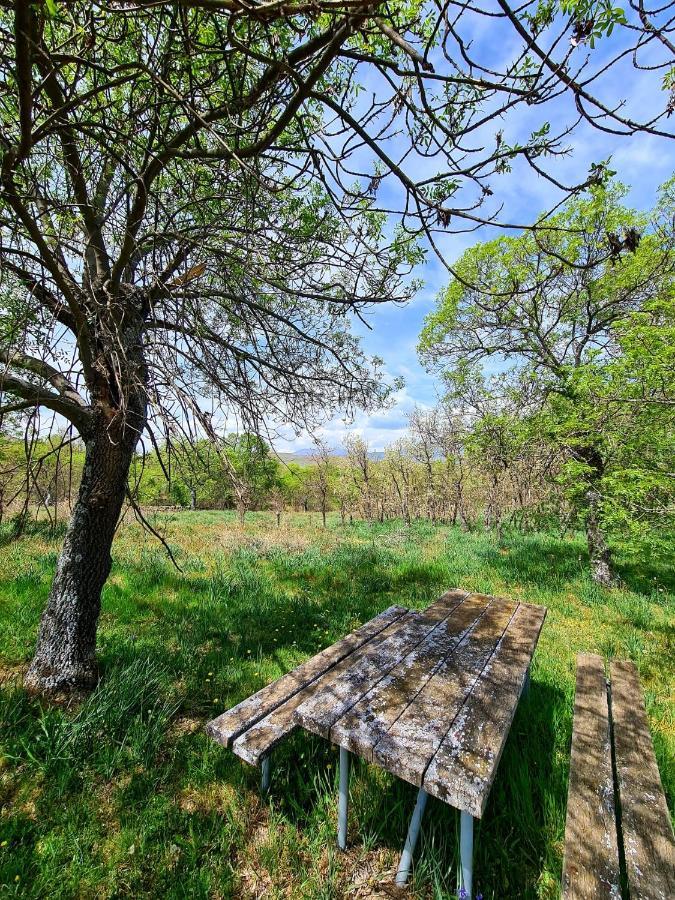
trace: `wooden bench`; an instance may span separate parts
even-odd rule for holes
[[[562,900],[622,900],[622,880],[628,887],[630,900],[673,900],[675,896],[675,839],[655,757],[637,670],[630,661],[613,661],[610,666],[610,682],[606,680],[603,659],[598,655],[580,654],[577,660],[576,692],[565,840]]]

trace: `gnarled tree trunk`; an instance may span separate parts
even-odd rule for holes
[[[134,416],[127,413],[127,427],[119,427],[99,410],[95,412],[90,430],[85,436],[85,463],[78,495],[57,565],[46,608],[41,621],[35,654],[24,680],[25,687],[32,692],[53,693],[94,687],[98,677],[96,659],[96,633],[101,603],[101,593],[110,571],[112,542],[124,499],[131,460],[146,417],[145,402],[138,400]]]
[[[600,519],[601,492],[593,485],[586,493],[587,512],[586,527],[587,540],[592,580],[596,583],[606,586],[611,586],[617,584],[617,578],[612,568],[611,553],[608,547]]]
[[[604,462],[600,453],[596,448],[588,448],[579,452],[579,456],[588,466],[590,471],[587,476],[587,485],[584,496],[586,507],[586,532],[592,580],[596,583],[605,586],[611,586],[617,584],[618,580],[613,570],[611,556],[602,524],[601,513],[601,503],[602,499],[600,484],[604,471]]]

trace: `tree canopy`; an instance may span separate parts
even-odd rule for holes
[[[419,346],[427,366],[443,373],[451,400],[467,408],[489,394],[519,408],[521,417],[530,415],[531,434],[543,435],[570,455],[564,470],[570,493],[585,511],[589,525],[589,548],[601,581],[611,579],[604,530],[609,524],[636,527],[656,516],[672,514],[672,446],[675,393],[670,353],[664,346],[672,327],[675,275],[675,211],[672,180],[665,185],[651,219],[620,204],[625,191],[620,185],[594,189],[588,198],[573,200],[550,221],[558,230],[495,240],[469,249],[457,265],[458,276],[441,295],[437,308],[428,318]],[[487,376],[483,365],[489,360],[501,371]]]

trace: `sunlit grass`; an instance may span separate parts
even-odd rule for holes
[[[341,526],[334,516],[325,532],[318,516],[288,516],[277,530],[273,514],[251,513],[242,531],[228,512],[189,512],[156,517],[183,570],[177,573],[155,542],[134,525],[122,527],[116,543],[114,568],[104,596],[99,647],[104,678],[96,692],[77,709],[51,708],[23,695],[19,675],[29,659],[59,543],[40,527],[19,540],[0,535],[0,896],[53,897],[366,897],[389,887],[414,801],[414,789],[363,763],[353,771],[349,851],[341,855],[335,847],[337,753],[324,742],[298,732],[275,753],[271,796],[263,803],[257,791],[259,773],[209,741],[202,731],[204,723],[392,603],[423,607],[449,586],[458,586],[546,604],[549,612],[535,660],[531,693],[516,717],[486,814],[476,833],[476,885],[486,898],[556,898],[559,892],[576,652],[582,650],[635,659],[644,685],[658,759],[671,806],[675,795],[672,642],[674,598],[666,573],[624,561],[625,590],[604,591],[590,584],[582,541],[545,534],[508,535],[501,549],[488,533],[469,534],[425,523]],[[457,859],[457,814],[433,800],[428,806],[413,884],[417,896],[454,897]]]

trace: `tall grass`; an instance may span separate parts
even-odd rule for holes
[[[357,762],[351,779],[350,846],[344,855],[335,849],[337,754],[327,743],[299,731],[274,753],[272,791],[264,803],[257,790],[259,773],[209,741],[203,732],[205,722],[392,603],[421,607],[454,585],[547,604],[549,613],[534,663],[531,692],[517,714],[487,810],[476,834],[476,887],[487,898],[557,898],[559,890],[572,716],[575,653],[584,649],[634,659],[642,676],[659,763],[671,807],[675,796],[672,647],[673,595],[667,572],[622,565],[627,588],[599,591],[587,578],[583,542],[546,534],[508,535],[502,548],[486,533],[469,534],[425,523],[341,526],[333,519],[325,532],[314,517],[294,517],[277,530],[272,515],[255,514],[241,531],[228,513],[184,513],[166,524],[168,538],[181,560],[181,575],[136,526],[123,527],[117,540],[113,572],[105,590],[100,632],[101,684],[82,704],[56,708],[25,696],[19,678],[29,658],[56,558],[58,540],[42,530],[6,541],[0,561],[0,896],[65,898],[170,897],[275,897],[322,898],[387,896],[414,802],[414,789],[368,764]],[[448,806],[430,800],[415,865],[413,895],[448,899],[455,895],[458,848],[457,815]]]

